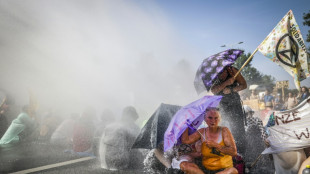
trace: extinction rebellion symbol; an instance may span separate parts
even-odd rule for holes
[[[299,49],[298,44],[291,36],[287,33],[280,38],[276,46],[276,55],[279,61],[288,66],[293,67],[291,68],[296,68],[296,63],[298,60]],[[290,42],[286,44],[290,47],[288,48],[287,49],[285,42],[287,42],[288,41]],[[282,47],[284,48],[281,48]]]

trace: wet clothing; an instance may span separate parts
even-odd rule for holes
[[[236,81],[231,85],[227,86],[227,88],[230,88],[232,92],[228,94],[224,94],[222,90],[216,95],[220,95],[223,96],[220,102],[219,107],[222,118],[223,125],[229,128],[236,142],[237,149],[238,153],[244,156],[246,146],[245,131],[245,114],[243,111],[241,100],[239,95],[237,92],[233,92],[233,88],[239,85]],[[230,78],[231,78],[230,74],[228,73],[227,79],[223,80],[217,79],[215,83],[215,85],[219,85]]]
[[[138,149],[131,149],[134,142],[140,131],[140,128],[133,122],[120,122],[114,123],[106,126],[102,135],[100,142],[100,147],[99,151],[101,162],[101,167],[105,169],[114,170],[119,170],[128,168],[132,166],[131,164],[138,163],[143,159],[141,151]]]
[[[53,133],[50,140],[52,144],[65,145],[69,145],[71,142],[72,137],[73,139],[73,131],[75,123],[75,120],[69,118],[69,119],[64,120],[57,128]]]
[[[203,142],[202,147],[202,157],[203,155],[202,163],[205,168],[209,170],[217,170],[229,168],[234,166],[233,165],[232,156],[225,154],[223,154],[218,151],[217,151],[218,153],[214,152],[217,150],[215,148],[211,148],[207,147],[206,142]],[[221,146],[225,146],[222,134],[222,129],[220,126],[220,135],[219,135],[217,143],[221,145]],[[204,138],[205,136],[207,140],[208,139],[206,136],[206,127],[204,130]]]
[[[28,114],[24,112],[23,112],[19,114],[17,118],[13,120],[11,124],[5,133],[2,137],[0,141],[0,144],[7,144],[11,143],[18,142],[21,140],[23,140],[27,139],[27,137],[31,135],[34,130],[37,126],[34,120],[30,118]]]
[[[92,143],[94,135],[95,130],[94,125],[91,120],[88,120],[84,118],[80,118],[75,124],[74,126],[73,133],[73,150],[76,152],[82,152],[89,151],[92,145]]]

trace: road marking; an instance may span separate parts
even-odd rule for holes
[[[85,158],[81,158],[74,160],[67,161],[59,163],[52,164],[43,166],[30,169],[20,171],[12,173],[10,174],[25,174],[29,173],[36,172],[49,169],[58,167],[67,165],[80,162],[90,160],[96,158],[94,157],[83,157]]]

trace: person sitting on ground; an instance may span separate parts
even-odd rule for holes
[[[85,109],[81,116],[75,123],[73,131],[73,139],[72,137],[73,143],[73,151],[76,152],[81,152],[92,153],[92,144],[95,130],[95,126],[94,125],[93,120],[95,117],[95,111],[93,108],[89,107]]]
[[[22,111],[18,116],[16,119],[14,119],[5,133],[0,140],[0,144],[7,144],[14,143],[27,140],[30,139],[38,126],[35,120],[35,112],[33,108],[27,105],[25,105],[22,110]]]
[[[57,128],[53,133],[51,137],[50,142],[55,145],[59,145],[63,146],[68,147],[71,145],[72,145],[73,131],[75,123],[79,116],[77,113],[72,113],[70,116],[70,118],[65,119]]]
[[[110,123],[114,122],[114,118],[115,118],[114,114],[109,109],[105,109],[101,115],[100,118],[100,120],[96,127],[95,137],[101,137],[102,134],[106,126]]]
[[[50,141],[50,139],[53,133],[57,128],[60,123],[61,119],[60,120],[59,115],[55,114],[55,112],[53,111],[49,111],[45,113],[44,113],[41,119],[40,124],[40,133],[39,140],[44,141]]]
[[[232,157],[237,155],[237,150],[235,142],[233,137],[229,129],[225,127],[218,126],[221,118],[217,108],[210,108],[206,110],[205,121],[209,127],[205,128],[202,128],[190,135],[188,135],[188,127],[182,135],[182,143],[187,144],[191,144],[199,140],[203,141],[202,142],[201,150],[202,156],[202,170],[196,164],[185,161],[181,163],[181,170],[186,173],[190,173],[203,174],[204,172],[215,173],[238,173],[237,169],[233,167],[233,162]]]
[[[134,123],[139,117],[137,113],[135,107],[129,106],[123,109],[121,120],[119,122],[115,122],[106,126],[102,135],[100,142],[100,146],[99,151],[101,162],[101,167],[105,169],[112,170],[119,170],[126,169],[134,167],[138,167],[140,165],[144,166],[142,163],[144,158],[141,153],[139,149],[131,149],[132,145],[134,144],[135,140],[139,133],[141,129]]]

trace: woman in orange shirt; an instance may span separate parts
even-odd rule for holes
[[[201,153],[202,155],[202,164],[204,168],[200,169],[196,164],[184,161],[180,165],[181,170],[189,174],[193,173],[200,174],[207,173],[214,174],[212,173],[225,174],[236,174],[239,172],[233,166],[232,156],[236,156],[237,154],[236,143],[235,145],[234,139],[229,129],[225,127],[218,126],[221,118],[217,108],[206,109],[205,120],[208,126],[207,128],[202,128],[197,131],[189,136],[188,133],[188,129],[183,133],[182,138],[182,143],[186,144],[190,144],[200,140],[202,141]]]

